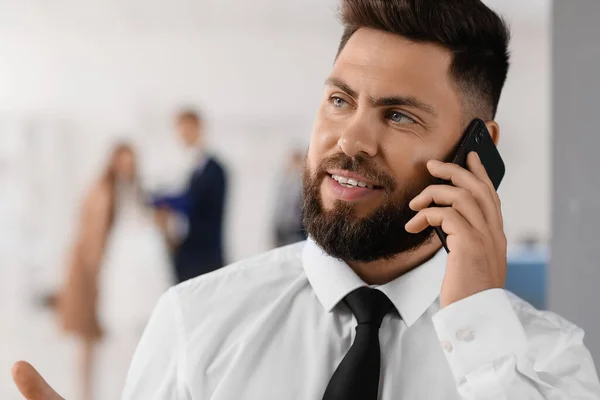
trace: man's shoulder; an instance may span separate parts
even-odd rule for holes
[[[214,171],[220,174],[225,175],[225,169],[224,165],[217,156],[213,155],[209,155],[206,161],[206,169]]]
[[[302,252],[305,241],[275,249],[234,263],[212,272],[179,284],[171,289],[183,303],[202,301],[217,301],[235,298],[240,299],[259,290],[277,289],[278,285],[285,286],[287,282],[295,280],[299,276],[304,274],[302,266]]]
[[[226,178],[226,171],[222,163],[218,159],[217,157],[211,155],[206,158],[203,162],[199,164],[192,175],[192,183],[196,182],[200,182],[207,179],[212,180],[225,182]]]

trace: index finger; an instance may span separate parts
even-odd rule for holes
[[[434,160],[429,160],[427,167],[432,176],[451,182],[455,186],[468,190],[476,199],[484,214],[488,222],[493,223],[499,227],[502,227],[502,219],[499,198],[495,190],[491,189],[485,181],[476,176],[474,172],[454,163],[446,163]],[[470,164],[473,164],[474,154],[469,154]],[[485,168],[480,163],[481,168]],[[487,172],[483,172],[487,177]]]
[[[455,186],[469,190],[473,194],[479,193],[487,195],[486,197],[492,197],[493,202],[499,207],[496,191],[476,152],[470,152],[467,157],[467,168],[453,163],[442,162],[437,160],[430,160],[427,165],[428,170],[434,177],[450,181]]]
[[[58,395],[42,377],[33,366],[28,363],[20,360],[19,362],[15,363],[12,369],[12,377],[20,393],[28,400],[65,400]]]
[[[467,157],[467,165],[470,171],[478,178],[486,184],[495,203],[500,209],[500,202],[497,193],[496,189],[487,172],[481,161],[479,154],[475,152],[470,152]]]
[[[494,185],[490,178],[488,173],[484,166],[478,153],[472,150],[467,156],[467,167],[474,175],[487,184],[490,189],[496,192]]]

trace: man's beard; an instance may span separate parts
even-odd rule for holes
[[[408,233],[405,229],[406,224],[416,213],[408,207],[410,201],[429,185],[435,182],[433,178],[405,187],[401,198],[394,198],[396,186],[394,179],[389,175],[379,171],[371,159],[361,156],[350,158],[343,153],[322,161],[313,173],[305,166],[303,180],[303,223],[308,234],[325,252],[334,257],[349,262],[370,262],[383,259],[390,259],[400,253],[414,251],[431,240],[433,228],[429,227],[418,234]],[[354,172],[383,186],[384,203],[368,216],[358,218],[351,204],[336,199],[332,210],[325,210],[321,198],[321,184],[328,175],[327,169],[342,169]]]

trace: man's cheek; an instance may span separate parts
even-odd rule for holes
[[[397,184],[402,185],[403,182],[410,184],[412,180],[416,179],[420,180],[429,175],[426,165],[429,160],[436,157],[435,152],[433,152],[429,149],[409,149],[405,148],[392,154],[388,154],[387,157],[394,164],[390,166],[393,172],[394,178]]]
[[[317,170],[319,165],[319,160],[317,156],[310,153],[310,150],[305,161],[304,172],[305,179],[309,179],[310,180],[314,179]]]

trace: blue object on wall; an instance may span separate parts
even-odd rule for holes
[[[508,253],[508,268],[505,288],[531,304],[538,309],[547,309],[547,267],[549,258],[547,248],[540,246],[533,247],[524,247]]]

